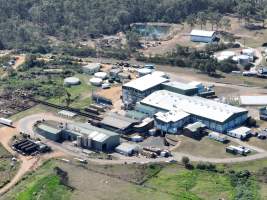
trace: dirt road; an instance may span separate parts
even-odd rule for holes
[[[233,140],[243,146],[245,146],[258,152],[258,153],[244,157],[230,158],[209,158],[181,153],[182,152],[173,152],[173,158],[165,158],[149,159],[141,157],[140,158],[136,157],[126,157],[119,154],[114,153],[114,156],[118,158],[117,160],[106,160],[92,159],[88,159],[85,155],[85,157],[89,162],[93,162],[97,164],[122,164],[126,162],[129,163],[145,163],[164,162],[168,161],[172,159],[179,161],[181,160],[183,156],[188,156],[191,161],[204,161],[214,163],[232,163],[250,161],[258,159],[267,158],[267,151],[257,147],[248,144],[232,138],[229,139]],[[64,122],[67,120],[53,115],[49,113],[40,113],[42,114],[37,114],[29,116],[23,119],[18,122],[18,130],[26,132],[31,134],[35,134],[32,127],[35,122],[42,119],[59,121]],[[67,155],[76,156],[81,156],[65,148],[61,144],[50,141],[47,142],[52,148],[62,152]]]
[[[0,190],[0,196],[5,193],[13,187],[16,183],[20,181],[23,176],[28,172],[34,170],[39,166],[40,166],[42,162],[48,159],[58,157],[65,155],[65,154],[61,152],[55,151],[51,153],[43,155],[38,157],[24,156],[17,154],[13,150],[10,146],[9,144],[13,136],[17,134],[18,133],[16,129],[14,128],[6,127],[2,127],[0,130],[0,141],[3,146],[13,155],[16,155],[18,160],[20,161],[20,166],[18,170],[16,175],[13,177],[11,181],[2,188]],[[15,123],[15,127],[19,124]]]

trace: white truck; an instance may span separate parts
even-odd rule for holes
[[[0,124],[7,125],[8,126],[12,126],[13,122],[12,120],[4,118],[0,118]]]

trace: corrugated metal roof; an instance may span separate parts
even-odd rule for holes
[[[249,131],[250,133],[251,129],[250,128],[244,127],[239,127],[239,128],[229,131],[230,133],[238,135],[242,135],[246,136]]]
[[[67,126],[66,130],[74,133],[81,136],[86,135],[92,139],[92,140],[100,142],[103,142],[110,137],[116,136],[120,136],[117,133],[104,129],[92,126],[90,124],[84,123],[68,123]]]
[[[132,124],[137,122],[137,120],[127,117],[114,113],[109,113],[109,114],[105,116],[103,120],[100,122],[103,124],[119,129],[123,130],[124,129],[128,127]]]
[[[181,110],[190,114],[192,114],[216,121],[221,122],[225,121],[235,114],[245,112],[247,112],[247,110],[243,108],[231,106],[232,105],[225,104],[195,96],[187,96],[179,94],[164,90],[160,90],[153,93],[141,101],[142,104],[149,105],[160,109],[169,111],[174,110]]]
[[[39,123],[38,128],[48,132],[52,134],[57,134],[61,132],[61,130],[47,125],[45,124],[40,124]]]
[[[156,86],[160,84],[168,81],[168,79],[155,75],[149,75],[151,74],[144,76],[136,79],[125,84],[124,86],[132,88],[140,91],[144,91]]]
[[[176,122],[185,118],[191,115],[187,113],[180,110],[173,110],[165,113],[161,112],[156,113],[155,115],[157,119],[167,123],[172,122]]]
[[[215,33],[215,31],[211,31],[199,30],[192,30],[190,34],[192,36],[197,36],[208,37],[212,37]]]
[[[195,86],[188,84],[175,81],[173,82],[169,82],[161,84],[164,85],[176,88],[183,90],[188,90],[197,89]]]

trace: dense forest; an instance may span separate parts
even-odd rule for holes
[[[205,22],[208,12],[214,20],[221,15],[226,13],[235,14],[242,20],[249,20],[253,19],[262,20],[266,18],[266,0],[74,0],[76,1],[68,0],[0,0],[0,49],[7,48],[21,48],[27,45],[35,45],[46,44],[48,36],[52,36],[64,41],[72,41],[86,39],[90,37],[96,37],[100,34],[113,34],[119,31],[124,31],[128,29],[130,24],[136,22],[164,22],[177,23],[186,21],[192,24],[197,17]]]

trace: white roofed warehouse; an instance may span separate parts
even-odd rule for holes
[[[126,108],[131,108],[135,106],[136,102],[140,101],[155,91],[160,89],[161,88],[161,84],[165,82],[168,82],[168,79],[159,76],[153,75],[147,75],[129,82],[122,86],[122,101]]]
[[[190,34],[191,38],[191,41],[194,42],[198,42],[211,43],[215,40],[216,36],[216,32],[214,31],[197,30],[192,30]]]
[[[210,129],[221,133],[225,133],[228,131],[240,126],[247,120],[248,116],[248,110],[238,107],[231,106],[227,104],[219,103],[215,101],[206,99],[196,96],[187,96],[179,94],[164,90],[160,90],[153,93],[141,101],[141,104],[155,108],[159,111],[164,112],[175,112],[179,113],[182,111],[190,115],[190,120],[192,123],[197,121],[201,122],[206,125]],[[160,130],[165,131],[169,125],[170,127],[170,122],[166,121],[165,123],[165,127]]]

